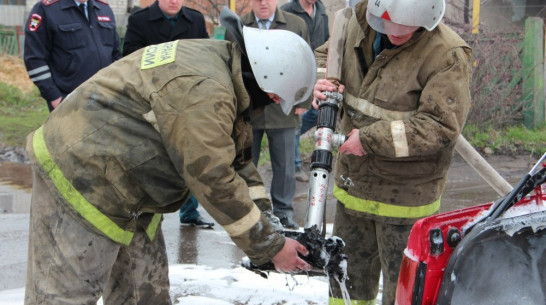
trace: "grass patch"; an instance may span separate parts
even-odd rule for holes
[[[467,125],[463,131],[465,138],[475,147],[483,149],[487,147],[491,149],[494,154],[502,154],[506,155],[524,153],[534,154],[540,156],[546,152],[546,124],[542,124],[537,129],[531,130],[521,125],[511,126],[500,129],[491,127],[485,128],[480,128],[475,125]]]
[[[23,91],[12,85],[0,81],[0,146],[24,147],[27,135],[45,122],[49,115],[46,103],[40,96],[36,87],[28,91]],[[532,131],[520,125],[507,127],[501,129],[492,127],[485,128],[474,125],[468,124],[463,131],[465,138],[480,151],[487,147],[495,154],[511,155],[516,154],[532,154],[540,156],[546,152],[546,123]],[[303,162],[309,162],[315,146],[314,128],[300,137],[300,153]],[[262,140],[260,160],[258,165],[261,166],[270,162],[269,149],[266,136]]]
[[[49,115],[46,103],[40,96],[37,87],[27,93],[14,86],[0,82],[0,140],[2,146],[24,147],[27,135],[32,131],[38,128],[46,120]]]
[[[484,128],[470,124],[465,127],[463,131],[464,137],[482,154],[485,148],[490,148],[493,154],[502,155],[506,155],[529,154],[537,156],[542,156],[546,151],[546,123],[538,128],[531,130],[523,126],[512,126],[501,129],[492,127]],[[315,146],[314,133],[314,128],[300,137],[300,154],[303,162],[310,162],[311,156]],[[262,142],[260,158],[258,166],[264,165],[270,162],[268,143],[265,135]],[[337,147],[333,153],[335,157],[337,153]]]

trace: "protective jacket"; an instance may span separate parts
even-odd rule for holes
[[[443,23],[432,31],[418,30],[408,42],[396,48],[383,50],[374,60],[372,51],[376,33],[366,22],[366,0],[356,4],[355,13],[350,20],[344,50],[341,81],[346,87],[344,97],[340,132],[346,134],[353,129],[359,129],[360,140],[367,155],[360,157],[353,155],[339,154],[336,165],[334,196],[348,208],[372,218],[376,218],[393,223],[410,223],[421,217],[431,215],[439,210],[441,197],[456,141],[466,120],[470,104],[471,62],[471,50],[461,38]],[[325,67],[328,46],[324,45],[315,51],[319,67]]]
[[[24,61],[31,80],[36,84],[40,91],[42,97],[49,103],[59,97],[64,97],[99,70],[121,57],[119,37],[117,33],[114,14],[108,4],[101,0],[89,0],[87,6],[89,21],[73,0],[44,0],[35,4],[30,13],[25,32]]]
[[[299,119],[295,112],[295,108],[298,107],[308,108],[310,105],[310,99],[309,102],[299,104],[292,108],[291,112],[288,116],[284,114],[280,105],[273,103],[269,105],[262,111],[253,112],[251,119],[253,128],[260,129],[291,128],[297,127],[299,123]],[[307,26],[303,20],[293,14],[285,12],[277,8],[275,12],[274,18],[269,28],[270,30],[277,29],[287,30],[296,33],[309,43],[309,36]],[[245,15],[241,19],[245,26],[257,28],[259,27],[254,12],[251,12]]]
[[[127,31],[125,35],[123,49],[123,56],[131,53],[140,48],[150,45],[180,39],[209,38],[203,14],[198,11],[186,7],[182,7],[173,26],[162,12],[157,1],[145,8],[135,11],[128,19]]]
[[[256,263],[266,263],[284,246],[284,237],[277,233],[261,212],[253,200],[265,202],[265,189],[251,158],[251,128],[248,117],[249,98],[242,79],[240,50],[235,43],[215,40],[179,40],[143,48],[125,57],[101,71],[73,92],[51,115],[46,123],[29,137],[27,148],[38,172],[62,202],[72,208],[90,228],[121,244],[129,244],[136,226],[142,226],[153,239],[162,213],[177,211],[188,198],[191,191],[216,221],[222,225],[236,244]],[[269,210],[271,205],[268,200],[260,208]]]
[[[311,48],[313,50],[327,41],[329,37],[328,18],[325,7],[321,1],[317,0],[314,5],[315,5],[314,16],[312,17],[305,11],[301,5],[300,0],[294,0],[286,3],[281,6],[282,10],[289,12],[303,19],[306,23],[308,27]]]

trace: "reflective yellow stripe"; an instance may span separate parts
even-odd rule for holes
[[[352,300],[352,298],[348,304],[353,305],[375,305],[375,299],[373,300]],[[346,304],[343,299],[330,297],[329,300],[329,305],[346,305]]]
[[[125,245],[129,245],[133,237],[134,233],[129,231],[124,230],[102,213],[82,196],[71,184],[66,178],[51,157],[44,140],[42,126],[34,133],[33,142],[33,147],[36,158],[42,167],[49,175],[51,179],[60,193],[71,206],[87,221],[107,236],[114,241]],[[155,214],[151,222],[146,231],[149,237],[155,236],[155,232],[159,224],[161,218],[161,214]]]
[[[346,92],[345,97],[344,103],[348,105],[354,109],[362,114],[375,118],[389,121],[406,119],[414,115],[417,111],[401,111],[389,110],[378,106],[364,99],[358,98]]]
[[[150,240],[153,240],[157,231],[158,227],[160,223],[162,214],[159,213],[155,213],[151,221],[146,230],[146,232]]]
[[[394,146],[395,150],[395,157],[405,157],[409,156],[409,150],[404,123],[400,119],[395,121],[391,121],[391,132]]]
[[[425,205],[412,207],[393,205],[376,201],[361,199],[348,194],[344,189],[334,186],[333,195],[349,209],[380,216],[398,218],[419,218],[429,216],[433,214],[439,210],[441,198],[440,198],[433,202]]]
[[[253,205],[252,210],[246,215],[242,218],[235,222],[231,224],[225,225],[223,227],[227,232],[231,236],[238,236],[248,231],[259,221],[261,213],[259,209],[256,205]]]

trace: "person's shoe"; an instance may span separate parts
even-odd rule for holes
[[[187,221],[183,221],[181,220],[180,222],[182,226],[191,226],[201,228],[212,228],[214,225],[214,223],[205,221],[201,216],[198,216],[197,218]]]
[[[297,169],[295,173],[295,179],[298,181],[303,182],[307,182],[309,181],[309,177],[303,170],[299,169]]]
[[[297,223],[296,224],[292,218],[285,215],[281,217],[279,217],[281,223],[284,228],[289,229],[298,229],[299,227],[299,225]]]

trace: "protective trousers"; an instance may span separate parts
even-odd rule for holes
[[[168,263],[163,235],[160,229],[152,242],[143,230],[137,230],[130,245],[123,246],[89,229],[71,208],[55,200],[42,178],[34,172],[31,204],[27,275],[25,297],[25,305],[43,304],[52,305],[68,305],[95,304],[102,296],[104,305],[144,305],[153,304],[170,305],[168,270]]]
[[[377,221],[364,217],[355,216],[357,212],[346,209],[342,203],[337,200],[333,235],[343,239],[346,245],[344,249],[348,257],[348,278],[346,284],[351,300],[351,304],[366,305],[372,305],[377,304],[375,300],[379,291],[379,282],[382,271],[383,279],[382,305],[394,305],[397,282],[403,254],[412,225],[395,225]],[[330,305],[343,303],[341,291],[338,284],[334,279],[330,279],[330,284],[332,295],[329,301]]]

